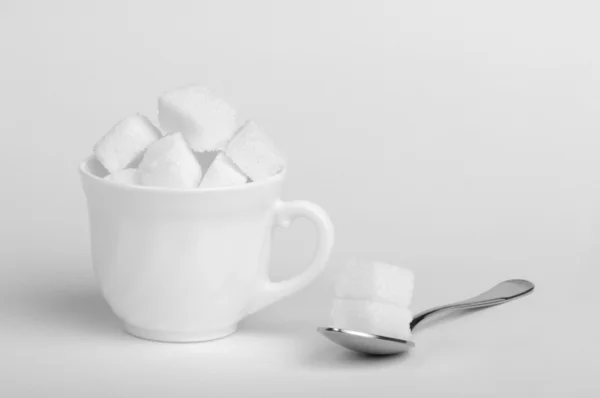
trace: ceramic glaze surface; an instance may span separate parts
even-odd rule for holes
[[[88,204],[93,265],[104,296],[114,312],[124,323],[127,331],[139,337],[164,341],[203,341],[223,337],[233,332],[243,317],[302,289],[318,276],[325,266],[333,244],[333,227],[326,213],[316,205],[305,201],[285,202],[280,200],[281,187],[285,177],[285,172],[266,181],[236,187],[202,190],[175,190],[114,184],[102,179],[94,160],[89,158],[81,165],[81,177]],[[319,244],[313,262],[302,274],[290,280],[272,284],[267,277],[273,228],[279,226],[287,227],[295,217],[306,217],[317,225]]]

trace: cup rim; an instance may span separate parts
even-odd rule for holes
[[[115,189],[124,191],[141,192],[151,192],[165,194],[204,194],[247,191],[278,183],[282,181],[287,174],[287,167],[285,167],[277,174],[260,181],[252,182],[241,185],[209,188],[177,188],[137,185],[121,184],[109,181],[90,172],[87,166],[95,158],[93,154],[83,160],[79,166],[79,171],[81,175],[111,189]]]

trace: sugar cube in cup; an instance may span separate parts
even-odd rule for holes
[[[225,152],[228,157],[253,181],[258,181],[275,175],[281,171],[285,165],[285,160],[269,136],[253,121],[248,121],[238,130],[227,146]]]
[[[94,154],[98,161],[111,173],[126,168],[134,162],[144,151],[148,146],[162,137],[160,130],[146,117],[142,115],[136,114],[120,121],[109,130],[97,143],[94,147]]]
[[[138,170],[133,168],[126,168],[128,169],[119,170],[110,174],[105,177],[106,180],[121,184],[132,185],[140,185]]]
[[[410,323],[412,319],[412,313],[407,308],[403,308],[395,305],[367,300],[345,299],[334,299],[333,306],[331,313],[333,324],[336,328],[353,331],[373,334],[405,340],[411,340],[411,334]]]
[[[189,146],[181,133],[174,133],[165,136],[148,147],[138,168],[141,185],[174,188],[197,188],[202,177],[202,171],[201,167]]]
[[[236,110],[225,101],[212,93],[209,88],[198,85],[189,85],[164,92],[158,99],[158,116],[160,128],[153,124],[147,117],[137,114],[121,120],[94,146],[94,153],[97,160],[108,172],[107,180],[116,183],[151,186],[179,189],[204,189],[233,186],[266,179],[281,172],[285,166],[285,160],[272,141],[254,121],[248,121],[238,129]]]
[[[213,151],[223,149],[235,132],[237,125],[237,112],[228,103],[214,95],[208,88],[198,85],[191,85],[167,91],[160,96],[158,102],[159,123],[162,129],[168,133],[174,133],[179,132],[183,134],[193,150],[199,152]]]
[[[366,262],[355,260],[348,262],[338,276],[335,282],[335,291],[336,297],[353,299],[372,300],[404,307],[408,307],[411,301],[414,284],[414,276],[413,272],[405,268],[381,262]]]
[[[245,184],[247,181],[247,176],[242,173],[224,154],[219,153],[206,171],[200,184],[200,188],[210,188],[225,187]]]

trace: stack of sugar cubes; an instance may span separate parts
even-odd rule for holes
[[[191,85],[164,92],[158,99],[158,114],[160,126],[156,126],[145,116],[136,114],[119,121],[94,147],[94,155],[108,172],[106,179],[116,183],[182,189],[206,189],[240,185],[265,179],[281,172],[285,166],[284,158],[271,140],[253,120],[238,126],[236,110],[222,99],[217,97],[205,86]],[[208,159],[203,166],[202,159]]]
[[[380,262],[368,262],[353,260],[348,263],[339,274],[335,281],[335,297],[331,314],[333,327],[345,330],[373,334],[405,340],[410,340],[411,336],[410,324],[412,320],[412,314],[409,308],[414,287],[414,274],[409,270],[401,267]]]

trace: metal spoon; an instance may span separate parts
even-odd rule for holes
[[[469,309],[499,305],[523,296],[533,291],[535,284],[526,280],[515,279],[501,282],[485,292],[472,298],[450,304],[432,308],[415,315],[410,325],[411,330],[415,328],[417,324],[433,315],[443,311]],[[357,352],[375,355],[385,355],[396,354],[407,351],[415,346],[414,342],[410,341],[356,331],[347,330],[330,327],[316,329],[330,340],[344,347]]]

